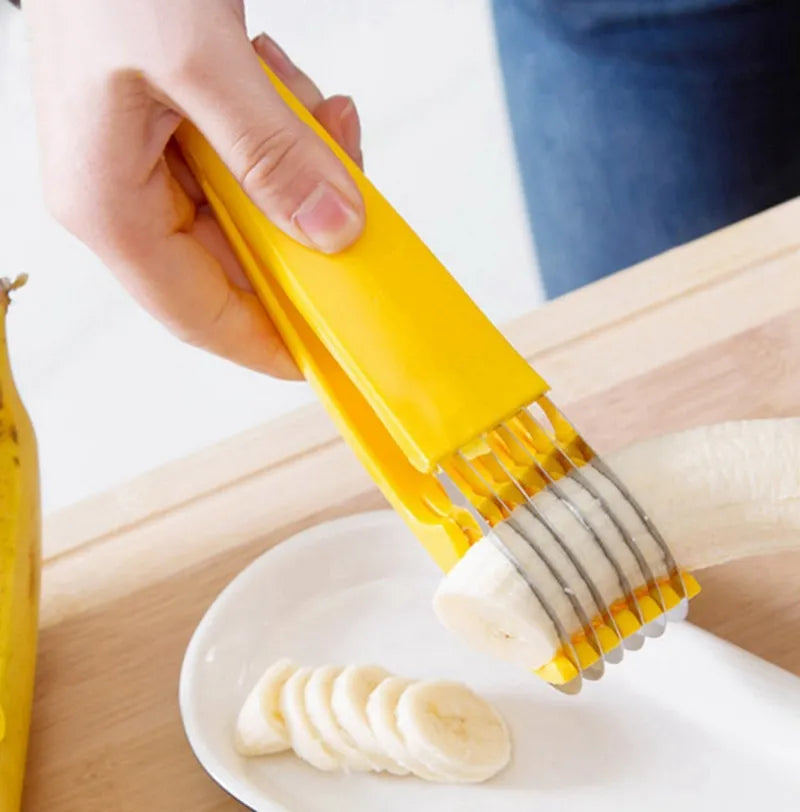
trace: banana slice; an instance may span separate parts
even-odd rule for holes
[[[281,691],[285,683],[298,668],[287,658],[279,660],[269,667],[260,678],[247,697],[238,715],[235,732],[235,747],[240,754],[247,756],[263,755],[280,752],[290,748],[289,736],[284,719],[280,712],[279,699]]]
[[[341,667],[331,666],[315,668],[305,688],[305,701],[308,714],[312,724],[316,729],[325,745],[338,755],[344,770],[361,772],[380,769],[365,755],[354,746],[352,740],[342,729],[336,719],[331,705],[334,681],[342,671]]]
[[[796,547],[800,536],[800,418],[725,423],[655,438],[629,447],[608,457],[609,464],[656,524],[680,565],[690,571],[740,557]],[[434,609],[440,621],[473,648],[534,670],[549,661],[560,647],[554,623],[529,586],[491,538],[484,538],[472,547],[442,581],[434,597]],[[568,595],[529,544],[531,539],[547,556],[590,619],[598,610],[579,572],[543,524],[528,509],[515,510],[512,519],[495,527],[495,534],[514,555],[570,636],[582,628]],[[546,490],[534,496],[533,503],[567,542],[571,551],[595,584],[606,605],[623,596],[622,581],[593,535],[552,491]],[[633,590],[648,580],[598,499],[573,479],[563,479],[558,486],[575,503],[615,560]],[[602,472],[589,465],[580,471],[622,522],[656,578],[668,571],[662,551],[630,505]]]
[[[434,611],[443,625],[473,648],[500,659],[528,668],[535,668],[549,661],[558,646],[558,636],[547,614],[527,583],[493,542],[486,537],[474,545],[443,579],[434,596]],[[526,560],[525,543],[511,528],[497,527],[498,534],[518,558]],[[534,561],[529,564],[533,581],[548,589],[548,594],[561,603],[562,594],[546,572],[538,570]]]
[[[286,724],[292,749],[301,758],[318,769],[324,771],[334,771],[341,768],[342,763],[333,750],[324,743],[309,717],[305,703],[305,690],[314,669],[308,667],[304,667],[297,670],[286,682],[280,696],[280,708]]]
[[[419,777],[432,782],[442,782],[448,779],[431,771],[422,763],[412,757],[397,726],[396,715],[397,705],[402,694],[413,682],[407,679],[395,676],[384,679],[371,693],[368,700],[366,710],[369,723],[376,740],[385,753],[404,768]]]
[[[411,685],[402,692],[396,710],[397,727],[412,758],[451,782],[482,782],[497,774],[510,762],[511,744],[509,733],[503,718],[491,705],[462,684],[448,681],[425,681]]]
[[[404,775],[409,772],[385,753],[379,744],[373,732],[367,717],[366,708],[370,694],[385,679],[391,676],[386,670],[375,666],[361,666],[353,665],[344,669],[334,681],[331,704],[336,721],[350,738],[357,749],[366,756],[376,769],[385,770],[396,775]]]
[[[298,756],[316,768],[326,772],[382,770],[398,775],[412,774],[434,783],[482,782],[502,769],[510,759],[510,738],[504,722],[494,708],[459,682],[416,682],[392,675],[377,666],[299,668],[285,658],[268,668],[245,701],[237,723],[236,746],[242,755],[262,755],[292,748]]]

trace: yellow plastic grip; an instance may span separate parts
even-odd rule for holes
[[[338,428],[389,502],[404,520],[440,568],[447,571],[457,562],[476,538],[469,535],[469,517],[451,503],[434,475],[421,472],[410,464],[366,400],[296,310],[286,295],[245,242],[209,186],[206,193],[221,226],[232,245],[249,278],[261,278],[260,295],[285,342]]]
[[[291,318],[302,320],[368,404],[406,459],[420,472],[432,472],[439,462],[547,391],[546,384],[491,323],[428,248],[309,113],[265,65],[265,71],[288,106],[323,139],[351,173],[363,196],[366,214],[365,231],[352,247],[333,256],[308,249],[283,233],[259,211],[199,131],[187,122],[180,126],[177,137],[187,161],[211,200],[218,218],[223,211],[258,264],[245,267],[259,296],[270,311],[275,303],[268,286],[279,289],[291,305]],[[302,370],[305,341],[287,342]]]

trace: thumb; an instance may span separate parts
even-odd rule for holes
[[[343,165],[324,142],[288,108],[262,69],[252,45],[243,31],[240,39],[223,38],[224,49],[216,52],[214,60],[189,60],[179,72],[177,79],[164,89],[206,137],[253,201],[273,223],[301,243],[326,253],[335,253],[349,246],[360,235],[364,221],[363,203],[358,188]]]

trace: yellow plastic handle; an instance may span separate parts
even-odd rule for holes
[[[206,193],[221,226],[249,277],[261,279],[260,293],[267,308],[288,347],[342,434],[387,499],[421,541],[435,562],[445,571],[455,564],[480,532],[466,512],[452,505],[434,475],[421,472],[411,465],[362,395],[293,306],[287,296],[250,249],[211,188],[207,186]]]
[[[217,213],[223,209],[259,263],[259,269],[249,271],[253,285],[268,308],[271,304],[267,289],[270,278],[358,390],[409,461],[422,472],[432,471],[440,461],[542,394],[548,387],[503,337],[414,232],[311,115],[265,65],[264,69],[288,106],[323,139],[351,173],[363,196],[366,214],[365,231],[352,247],[331,257],[309,249],[284,234],[258,210],[201,134],[189,123],[182,124],[177,135],[184,154],[201,184],[215,196]],[[303,369],[303,347],[291,348]]]

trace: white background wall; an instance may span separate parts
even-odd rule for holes
[[[40,197],[23,16],[4,1],[0,4],[0,276],[26,271],[32,279],[13,305],[9,328],[16,378],[35,424],[40,443],[45,509],[50,510],[117,484],[131,476],[281,414],[312,398],[305,384],[278,383],[181,345],[132,303],[97,259],[47,217]],[[361,111],[367,172],[493,319],[502,321],[535,307],[541,300],[505,115],[488,10],[483,0],[261,0],[248,3],[250,32],[269,31],[325,91],[353,94]]]

